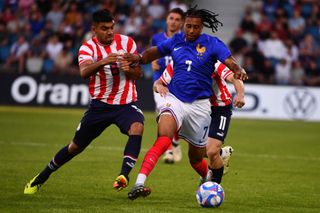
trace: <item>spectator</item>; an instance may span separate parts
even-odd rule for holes
[[[61,51],[63,49],[63,45],[59,40],[58,36],[56,35],[52,35],[49,39],[48,43],[46,47],[46,52],[48,56],[48,58],[52,60],[52,61],[56,61],[55,60],[57,56]]]
[[[21,75],[24,71],[24,68],[26,56],[27,52],[29,48],[29,44],[26,40],[24,36],[19,36],[17,41],[12,45],[10,51],[10,55],[6,62],[6,69],[9,69],[11,65],[18,65],[18,71]]]
[[[271,37],[265,40],[266,41],[261,41],[259,44],[259,49],[263,54],[264,56],[270,60],[271,60],[273,68],[275,66],[279,60],[285,58],[287,53],[287,52],[286,48],[284,44],[278,37],[277,33],[274,31],[271,32]]]
[[[295,9],[294,12],[293,17],[289,19],[288,23],[289,31],[291,35],[291,38],[296,42],[297,42],[302,38],[306,25],[305,20],[301,15],[301,13],[299,9]]]
[[[242,31],[247,32],[253,32],[255,29],[255,23],[252,18],[251,13],[250,11],[246,11],[245,15],[241,21],[240,23],[240,27]]]
[[[54,63],[54,73],[59,74],[78,74],[78,72],[73,72],[73,69],[71,68],[73,60],[73,54],[65,47],[63,47],[63,48],[58,54],[55,58]]]
[[[185,3],[180,0],[172,0],[174,1],[170,1],[169,7],[169,11],[170,10],[174,8],[179,8],[183,10],[185,12],[187,11],[188,7]]]
[[[64,14],[60,7],[60,6],[59,2],[54,2],[53,1],[52,8],[46,16],[46,20],[51,22],[52,23],[52,27],[54,32],[57,32],[58,29],[60,24],[63,20],[64,18]]]
[[[27,17],[29,14],[29,12],[31,8],[34,4],[35,3],[34,0],[19,0],[18,7],[18,9],[22,12],[23,16]]]
[[[303,61],[303,64],[301,64],[305,67],[309,66],[311,61],[315,61],[319,56],[320,52],[319,48],[319,44],[316,42],[311,34],[307,34],[300,43],[299,46],[299,56],[301,61]]]
[[[294,61],[292,64],[291,74],[290,79],[290,84],[294,85],[299,86],[303,85],[304,82],[303,81],[305,73],[305,72],[302,66],[301,65],[300,61]]]
[[[31,26],[31,28],[33,35],[37,35],[43,28],[45,24],[45,21],[41,13],[37,8],[38,7],[34,6],[30,13],[31,13],[30,21],[29,22]]]
[[[287,57],[279,60],[275,67],[275,80],[277,84],[281,85],[285,85],[289,84],[290,79],[291,61],[289,57]]]
[[[313,61],[309,61],[308,66],[307,64],[305,79],[304,78],[306,86],[320,86],[320,70],[317,66],[317,64]]]
[[[159,0],[151,0],[151,4],[147,9],[148,15],[149,15],[154,19],[163,19],[165,15],[166,11],[163,5],[159,4]]]
[[[40,73],[42,70],[43,65],[45,56],[44,46],[42,42],[41,41],[40,36],[39,38],[35,37],[31,42],[30,48],[27,54],[28,56],[26,60],[26,69],[28,72],[29,73]]]
[[[71,2],[70,5],[67,5],[68,9],[67,9],[64,19],[64,23],[65,21],[66,25],[72,25],[76,24],[78,14],[79,15],[81,15],[78,9],[78,6],[76,2]]]
[[[259,82],[265,84],[272,84],[274,83],[275,75],[275,71],[272,61],[266,58],[264,61],[264,69],[262,73],[263,74],[258,77],[260,77]]]

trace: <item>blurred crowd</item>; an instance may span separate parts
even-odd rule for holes
[[[170,8],[179,7],[186,11],[190,1],[177,0],[173,1],[165,0],[18,0],[0,0],[0,70],[5,72],[28,73],[49,73],[79,75],[77,59],[78,50],[82,42],[90,37],[91,12],[105,8],[113,12],[117,23],[116,32],[132,36],[135,40],[140,52],[150,45],[150,39],[154,33],[165,30],[165,17]],[[249,82],[267,84],[320,86],[320,0],[249,0],[238,28],[229,44],[234,55],[250,76]],[[150,65],[146,65],[144,69],[146,78],[150,78],[152,74]]]
[[[320,0],[250,0],[246,7],[241,21],[233,39],[229,45],[237,59],[247,71],[250,78],[249,82],[267,84],[290,85],[297,85],[320,86]]]
[[[166,24],[165,19],[167,11],[175,7],[180,7],[185,10],[187,9],[186,1],[174,0],[176,1],[162,0],[52,0],[0,0],[0,70],[6,72],[15,72],[20,74],[29,73],[49,73],[79,75],[77,59],[78,50],[83,41],[91,37],[90,27],[91,23],[91,14],[97,10],[106,8],[114,14],[116,23],[115,30],[118,33],[129,35],[135,39],[140,53],[149,45],[151,36],[156,33],[165,29]],[[151,67],[145,66],[145,77],[151,77],[152,74]]]

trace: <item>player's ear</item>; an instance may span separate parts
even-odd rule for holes
[[[91,26],[91,31],[94,32],[96,31],[97,27],[97,23],[93,23]]]

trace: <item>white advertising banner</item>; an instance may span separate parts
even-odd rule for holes
[[[320,121],[320,88],[312,87],[304,87],[282,86],[273,86],[246,84],[245,87],[245,98],[246,104],[244,108],[240,109],[234,109],[233,117],[241,118],[268,119],[295,120]],[[230,90],[234,92],[232,85],[229,85]]]

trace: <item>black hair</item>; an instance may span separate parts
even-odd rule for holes
[[[223,26],[222,22],[218,21],[216,17],[219,15],[209,10],[203,9],[196,9],[197,5],[192,8],[191,8],[185,13],[185,17],[188,17],[201,18],[202,22],[203,25],[208,28],[211,28],[213,33],[217,31],[219,25]]]
[[[93,13],[92,17],[93,23],[107,22],[111,22],[115,19],[114,18],[110,11],[105,9],[101,10],[99,10]]]
[[[180,8],[174,8],[170,10],[168,14],[168,15],[172,13],[174,13],[179,14],[182,18],[183,20],[185,18],[185,14],[183,10]]]

